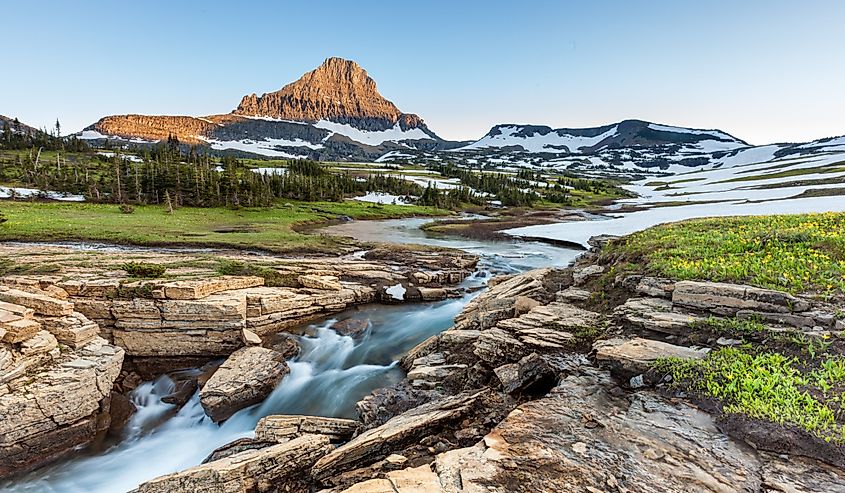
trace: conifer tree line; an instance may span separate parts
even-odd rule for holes
[[[34,148],[52,151],[84,151],[89,148],[86,142],[78,139],[74,136],[66,137],[60,137],[61,125],[57,119],[55,126],[51,131],[43,130],[34,130],[22,124],[17,118],[10,121],[2,120],[2,133],[0,133],[0,149],[18,150]]]
[[[473,189],[493,196],[505,206],[530,206],[540,199],[539,195],[533,191],[531,184],[528,180],[503,173],[476,173],[468,169],[451,164],[441,164],[428,167],[431,170],[436,171],[446,177],[459,179],[461,183]]]
[[[58,163],[46,160],[39,149],[32,147],[16,154],[13,162],[0,160],[0,183],[13,183],[48,192],[84,195],[87,201],[138,205],[149,204],[207,207],[269,207],[280,199],[311,201],[340,201],[347,197],[378,191],[404,197],[419,204],[446,208],[459,206],[462,202],[483,203],[483,198],[464,187],[451,190],[439,190],[433,186],[423,187],[397,174],[369,174],[360,176],[330,171],[317,162],[302,160],[287,161],[277,174],[257,173],[233,157],[214,158],[201,148],[180,146],[178,140],[172,137],[163,142],[125,154],[115,148],[109,155],[97,154]]]
[[[404,197],[420,205],[454,209],[466,203],[483,205],[488,198],[495,198],[506,206],[530,206],[540,200],[564,204],[571,203],[570,189],[606,194],[614,186],[599,180],[562,177],[550,183],[538,172],[523,169],[513,174],[492,172],[480,173],[451,164],[439,164],[428,167],[444,176],[461,180],[461,187],[440,190],[433,182],[424,187],[397,174],[333,172],[316,162],[305,160],[288,161],[283,172],[276,174],[258,174],[233,157],[214,158],[204,148],[183,146],[174,136],[155,145],[134,149],[130,155],[118,148],[109,155],[87,153],[67,158],[69,150],[87,150],[87,144],[74,138],[59,138],[59,121],[53,134],[42,132],[35,134],[13,129],[14,122],[7,122],[0,138],[4,148],[25,150],[14,154],[14,161],[0,159],[0,183],[15,183],[40,190],[84,195],[88,201],[128,204],[170,204],[174,206],[197,206],[260,207],[273,205],[279,199],[311,201],[339,201],[351,196],[378,191]],[[543,182],[545,186],[537,187],[537,182]],[[45,150],[52,153],[46,158]]]

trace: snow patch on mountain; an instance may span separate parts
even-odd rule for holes
[[[81,140],[119,140],[132,143],[148,144],[158,142],[139,138],[127,138],[111,135],[106,135],[94,130],[84,130],[77,136]]]
[[[355,197],[354,200],[366,202],[382,204],[405,205],[413,205],[406,201],[405,197],[381,192],[369,192],[363,196]]]
[[[278,149],[281,147],[288,148],[297,147],[311,149],[319,149],[323,148],[323,144],[316,144],[299,139],[292,140],[267,138],[262,140],[245,139],[237,141],[226,141],[197,137],[208,143],[211,148],[215,150],[235,150],[253,153],[270,157],[279,157],[295,159],[308,158],[304,155],[294,154],[285,149]]]
[[[718,130],[702,130],[656,124],[651,123],[647,126],[653,130],[666,132],[681,133],[697,135],[710,135],[715,137],[718,139],[722,139],[731,141],[735,141],[735,138],[725,133]]]
[[[520,126],[513,125],[498,127],[499,133],[495,135],[487,135],[475,142],[455,150],[462,151],[494,147],[520,146],[528,152],[561,152],[561,146],[565,146],[570,152],[577,152],[580,148],[594,146],[606,138],[613,136],[618,131],[616,126],[603,133],[593,137],[577,136],[560,132],[556,130],[552,130],[545,134],[535,131],[531,134],[526,136],[515,135],[524,129]]]
[[[315,127],[331,131],[333,134],[337,134],[345,136],[356,142],[372,146],[377,146],[389,141],[396,142],[407,140],[432,140],[432,137],[427,134],[420,128],[415,128],[407,130],[403,130],[397,122],[392,128],[386,130],[374,131],[362,130],[348,124],[343,124],[325,120],[321,120],[314,124]]]

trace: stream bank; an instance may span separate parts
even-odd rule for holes
[[[366,304],[367,298],[353,300],[353,309],[338,305],[338,295],[312,288],[272,288],[289,291],[330,298],[329,318],[321,318],[320,309],[309,314],[296,313],[282,326],[260,333],[262,345],[273,348],[293,337],[300,352],[286,362],[290,372],[261,403],[238,411],[220,426],[207,417],[197,392],[182,405],[171,404],[173,395],[181,392],[186,372],[175,372],[147,382],[127,365],[116,382],[138,409],[118,436],[57,463],[6,483],[3,491],[126,491],[145,479],[198,464],[219,445],[251,435],[259,418],[267,414],[298,413],[355,418],[357,401],[375,389],[400,381],[404,374],[397,362],[406,351],[426,338],[449,327],[455,315],[493,275],[513,273],[548,263],[565,264],[578,253],[541,245],[481,243],[465,244],[462,240],[456,245],[479,254],[479,266],[474,268],[473,254],[463,257],[435,249],[422,254],[414,248],[372,252],[370,261],[362,252],[338,262],[315,259],[272,259],[276,271],[296,270],[298,275],[335,276],[340,283],[357,283],[377,296],[368,300],[394,304]],[[160,313],[180,313],[157,306],[163,304],[190,306],[190,323],[196,325],[197,303],[211,298],[218,314],[199,324],[205,328],[232,319],[225,317],[235,289],[211,294],[202,282],[181,282],[180,291],[208,294],[198,300],[167,300],[167,286],[163,286],[164,298],[139,298],[124,309],[119,295],[123,284],[91,279],[85,283],[71,287],[71,300],[87,302],[90,316],[126,344],[125,332],[147,333],[153,326],[137,323],[139,313],[152,313],[152,306]],[[181,344],[178,337],[166,336],[167,344],[128,344],[128,364],[136,365],[151,358],[182,360],[226,356],[231,350],[215,344]],[[119,260],[133,255],[148,261],[165,261],[178,266],[180,274],[190,275],[206,253],[134,251],[122,247]],[[86,271],[77,252],[66,247],[44,246],[44,260],[70,266],[76,276]],[[249,306],[266,307],[267,287],[240,287],[245,291],[261,291],[247,296],[242,325],[251,329],[250,317],[260,316]],[[425,294],[441,301],[401,304],[387,288],[402,284],[407,300],[419,300]],[[176,327],[164,317],[155,327],[175,332],[200,328]],[[364,327],[361,334],[341,335],[338,329],[342,325]],[[429,246],[456,246],[437,238]],[[319,317],[312,323],[295,323],[304,316]],[[190,370],[188,380],[200,378],[198,370]],[[37,289],[51,285],[42,275]],[[155,451],[156,460],[141,459]],[[387,238],[393,239],[393,230],[385,228]],[[155,366],[144,377],[163,369]],[[233,343],[242,333],[232,331]],[[108,261],[99,263],[97,270],[109,265]],[[228,280],[224,288],[236,287]],[[250,305],[250,296],[260,297]],[[283,327],[280,337],[273,335]]]

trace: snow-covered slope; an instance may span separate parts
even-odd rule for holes
[[[841,137],[810,145],[814,152],[806,152],[807,144],[779,145],[751,148],[735,154],[718,164],[657,179],[649,178],[625,187],[637,194],[638,198],[621,201],[618,205],[620,210],[633,209],[629,212],[614,213],[607,221],[592,221],[524,227],[506,231],[514,236],[555,239],[585,245],[590,237],[599,234],[628,234],[657,224],[698,217],[834,211],[845,211],[845,148],[835,153],[828,150],[845,141]]]
[[[671,148],[676,151],[693,151],[710,153],[720,151],[725,151],[749,146],[744,142],[720,130],[702,130],[662,125],[636,120],[627,120],[616,124],[600,127],[576,129],[554,129],[544,126],[522,125],[496,125],[482,139],[457,149],[459,151],[467,151],[496,148],[508,148],[533,153],[572,154],[593,154],[604,149],[614,149],[631,147],[648,148]]]

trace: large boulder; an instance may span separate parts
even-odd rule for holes
[[[706,357],[708,351],[704,349],[696,349],[643,338],[636,338],[628,340],[618,338],[599,341],[594,344],[596,359],[599,363],[607,366],[625,376],[629,377],[644,373],[648,370],[655,361],[662,358],[699,359]]]
[[[347,419],[297,415],[270,415],[261,419],[255,429],[255,439],[260,441],[275,442],[281,443],[306,434],[314,434],[325,435],[334,440],[348,440],[357,431],[361,424],[359,421]]]
[[[58,316],[58,317],[71,315],[73,311],[73,304],[67,301],[48,296],[47,294],[33,293],[15,289],[9,288],[5,286],[0,286],[0,300],[12,304],[20,305],[29,308],[33,309],[36,314],[50,316]]]
[[[264,400],[289,371],[283,354],[272,350],[260,347],[245,347],[232,354],[215,372],[200,391],[200,401],[202,406],[213,421],[219,422],[229,418],[239,410]]]
[[[700,319],[700,317],[677,310],[671,301],[665,299],[648,297],[648,298],[630,298],[623,304],[616,307],[613,312],[614,318],[625,327],[649,330],[672,335],[685,335],[689,334],[692,324]]]
[[[200,299],[219,292],[261,286],[264,284],[264,278],[253,276],[223,276],[210,278],[175,281],[162,285],[162,291],[163,297],[176,300],[193,300]]]

